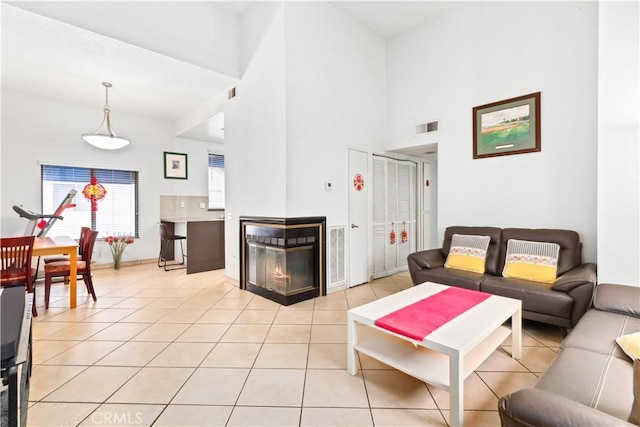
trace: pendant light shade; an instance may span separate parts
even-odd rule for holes
[[[105,104],[103,109],[104,113],[103,121],[97,130],[93,133],[82,134],[82,139],[88,143],[98,148],[108,150],[115,150],[120,149],[130,144],[130,140],[118,136],[113,130],[111,126],[110,115],[110,109],[108,103],[108,92],[112,84],[108,82],[102,82],[102,84],[106,90],[106,97]]]

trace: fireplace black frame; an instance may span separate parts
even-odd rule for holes
[[[326,295],[326,259],[325,255],[326,237],[326,217],[297,217],[287,218],[265,217],[255,217],[241,216],[239,220],[240,224],[239,230],[240,246],[240,288],[272,300],[286,306],[309,299]],[[290,241],[297,241],[303,229],[316,228],[316,239],[313,243],[316,254],[313,288],[289,295],[284,295],[250,283],[248,279],[247,251],[248,247],[246,236],[247,228],[252,229],[252,227],[260,227],[262,235],[268,235],[269,239],[273,239],[274,246],[287,249]],[[298,246],[294,243],[292,247]]]

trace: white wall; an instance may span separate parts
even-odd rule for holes
[[[330,4],[323,2],[285,2],[286,32],[286,105],[287,145],[286,216],[327,216],[327,226],[346,225],[348,221],[348,191],[349,187],[347,147],[355,147],[370,151],[383,151],[385,130],[384,104],[385,98],[385,45],[382,39]],[[327,193],[323,184],[328,181],[333,183],[333,190]]]
[[[240,27],[238,15],[212,2],[190,1],[145,1],[141,2],[117,1],[21,1],[12,3],[23,9],[42,14],[51,18],[180,60],[231,76],[236,77],[240,75]]]
[[[284,11],[281,4],[259,3],[248,10],[243,18],[243,29],[248,40],[260,40],[237,88],[237,96],[229,101],[225,108],[225,203],[226,207],[225,236],[225,274],[232,278],[239,279],[239,263],[238,259],[239,245],[239,216],[268,216],[283,217],[286,213],[286,161],[284,23]],[[262,37],[254,33],[265,30]]]
[[[135,170],[139,171],[139,239],[124,252],[123,261],[156,258],[158,249],[158,239],[157,223],[159,219],[160,194],[184,194],[207,195],[206,178],[191,178],[187,181],[164,180],[163,151],[183,151],[189,153],[189,174],[199,176],[206,172],[206,143],[199,147],[194,141],[184,140],[174,142],[171,123],[128,113],[118,113],[116,125],[120,134],[131,139],[132,143],[124,149],[112,152],[96,149],[81,140],[80,135],[93,129],[95,121],[101,117],[101,111],[93,108],[2,90],[2,126],[0,206],[0,232],[1,236],[22,235],[26,224],[11,208],[17,203],[37,212],[41,210],[40,191],[40,162],[53,162],[58,164]],[[108,247],[99,242],[94,256],[97,263],[112,263]],[[204,158],[202,166],[195,158],[203,153]],[[195,191],[195,186],[204,188]]]
[[[207,196],[208,196],[208,157],[209,151],[224,154],[224,144],[206,142],[184,138],[175,138],[173,152],[187,153],[188,176],[188,180],[167,179],[163,179],[161,195]]]
[[[384,41],[328,3],[320,2],[290,3],[255,3],[243,18],[246,69],[237,87],[237,97],[229,102],[225,110],[226,180],[226,212],[226,275],[238,279],[238,216],[326,216],[328,225],[346,224],[348,217],[347,181],[348,177],[347,150],[349,146],[381,151],[384,147]],[[323,185],[327,181],[334,183],[334,191],[326,192]]]
[[[390,41],[387,48],[387,117],[390,149],[438,142],[438,227],[441,241],[445,227],[453,225],[481,225],[507,227],[562,228],[575,230],[582,236],[584,261],[596,262],[596,198],[598,5],[594,2],[465,2],[452,7],[435,21]],[[542,152],[472,160],[472,107],[537,91],[541,92]],[[440,130],[435,141],[413,136],[414,124],[432,119],[440,119]]]
[[[637,2],[601,2],[599,6],[598,117],[598,274],[599,282],[618,283],[640,286],[640,218],[639,209],[640,187],[640,150],[639,146],[640,132],[639,37],[640,8]]]

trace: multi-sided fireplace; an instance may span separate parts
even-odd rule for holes
[[[240,287],[284,305],[288,305],[326,294],[325,274],[326,268],[325,256],[326,217],[275,218],[255,217],[240,217]]]

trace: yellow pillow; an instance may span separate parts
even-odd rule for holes
[[[618,337],[616,340],[617,343],[624,352],[633,360],[640,359],[640,332],[636,332]]]
[[[490,236],[465,235],[453,234],[451,245],[444,267],[449,268],[456,269],[480,273],[484,273],[486,256],[490,240]]]
[[[524,240],[509,239],[507,243],[507,250],[503,275],[505,277],[516,278],[547,283],[552,283],[556,280],[557,270],[557,265],[560,247],[557,243],[522,241]]]

